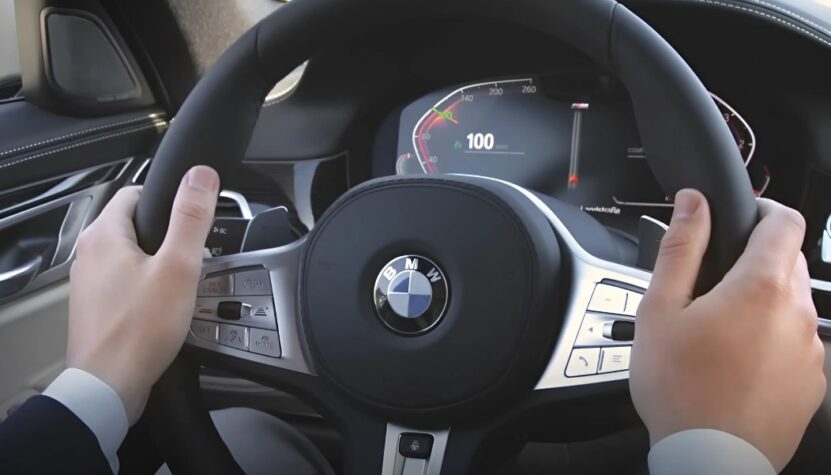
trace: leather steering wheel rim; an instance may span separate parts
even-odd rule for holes
[[[223,178],[229,174],[243,157],[266,94],[276,82],[328,44],[348,36],[368,32],[376,25],[396,21],[474,15],[529,27],[571,43],[621,80],[630,94],[651,169],[669,195],[684,187],[698,188],[713,203],[711,239],[699,283],[699,293],[707,290],[720,280],[741,253],[757,220],[757,208],[751,186],[733,138],[701,81],[672,47],[627,8],[612,0],[513,0],[509,2],[497,0],[298,0],[283,7],[253,27],[227,51],[192,91],[162,142],[148,174],[135,219],[138,242],[147,253],[156,253],[166,233],[172,204],[180,179],[190,167],[200,164],[213,166]],[[205,412],[192,402],[199,393],[197,373],[179,358],[158,384],[148,407],[152,418],[174,419],[187,426],[181,430],[187,437],[167,438],[162,451],[171,468],[197,473],[240,471]]]

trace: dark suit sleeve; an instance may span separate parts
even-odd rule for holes
[[[36,396],[31,398],[0,424],[0,473],[29,474],[113,474],[93,432],[77,417],[58,401],[46,396]]]

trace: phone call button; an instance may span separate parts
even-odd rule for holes
[[[572,351],[565,373],[566,377],[576,377],[597,374],[600,354],[600,348],[577,348]]]

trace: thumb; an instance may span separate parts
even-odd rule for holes
[[[208,233],[213,221],[219,186],[219,176],[212,168],[200,165],[190,169],[182,179],[172,209],[168,231],[160,251],[166,253],[177,254],[181,257],[194,259],[201,262],[203,250]]]
[[[691,302],[695,284],[700,270],[702,260],[708,245],[711,225],[709,208],[705,198],[698,190],[684,189],[676,193],[674,212],[668,229],[662,240],[651,283],[643,301],[647,306],[658,305],[662,308],[684,308]]]

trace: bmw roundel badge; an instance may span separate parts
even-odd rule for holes
[[[447,281],[441,269],[430,259],[415,255],[405,255],[393,259],[382,268],[375,282],[374,291],[374,301],[377,312],[382,322],[392,330],[402,334],[413,335],[425,332],[434,327],[444,315],[447,307],[449,294]]]

